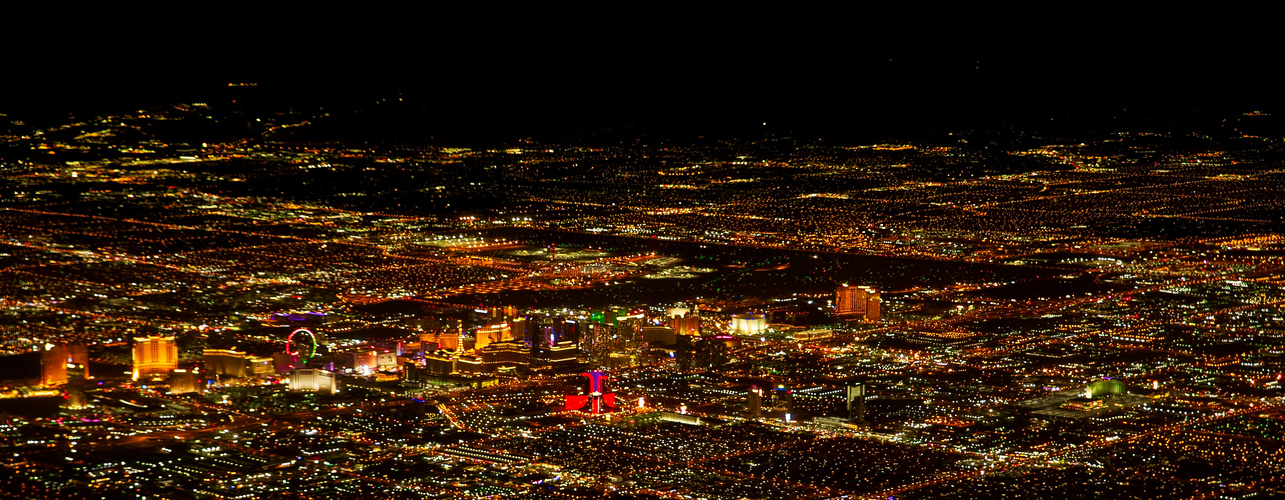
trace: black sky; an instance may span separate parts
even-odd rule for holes
[[[831,134],[1035,123],[1063,119],[1095,120],[1126,113],[1179,122],[1204,116],[1280,107],[1278,62],[1271,41],[1204,31],[1201,37],[1182,36],[1167,28],[1146,30],[1125,24],[1043,29],[1037,23],[1017,29],[1004,24],[940,30],[899,19],[892,29],[867,19],[816,15],[766,16],[745,24],[716,16],[677,21],[653,14],[626,25],[620,18],[552,23],[511,17],[495,22],[475,16],[459,23],[444,15],[381,25],[388,17],[367,12],[349,26],[333,22],[340,13],[322,14],[283,24],[280,16],[248,23],[231,14],[184,29],[171,22],[164,29],[77,33],[66,47],[38,41],[12,53],[0,110],[16,117],[113,112],[129,108],[228,98],[227,82],[259,82],[255,97],[279,106],[352,108],[394,98],[436,127],[512,133],[633,125],[663,132],[747,131],[766,122],[782,131]]]

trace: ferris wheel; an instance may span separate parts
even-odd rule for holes
[[[318,343],[315,334],[307,328],[298,328],[290,333],[286,340],[286,353],[305,359],[311,358],[317,354]]]

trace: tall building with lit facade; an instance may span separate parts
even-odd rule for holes
[[[272,357],[264,357],[252,355],[232,349],[204,349],[203,354],[203,359],[205,370],[221,376],[243,377],[267,377],[278,373],[276,360]]]
[[[761,388],[754,384],[749,390],[747,396],[747,414],[753,418],[762,418],[762,408],[763,392]]]
[[[399,360],[399,356],[394,352],[381,352],[376,354],[376,369],[383,371],[394,371],[398,369],[400,365]]]
[[[296,369],[291,372],[289,378],[289,387],[290,391],[299,392],[306,392],[326,394],[333,394],[336,389],[333,373],[325,370],[315,369]]]
[[[437,348],[441,349],[458,350],[461,348],[460,335],[458,332],[435,332],[431,333],[420,334],[420,338],[421,344],[426,343],[430,343],[437,344]]]
[[[641,339],[645,342],[658,342],[666,346],[671,346],[676,344],[676,332],[674,328],[663,326],[650,326],[641,328]]]
[[[700,336],[700,317],[689,313],[672,316],[668,321],[668,326],[674,330],[677,335]]]
[[[508,341],[513,338],[509,324],[505,323],[490,325],[477,328],[475,335],[474,349],[480,350],[492,343]]]
[[[248,373],[246,361],[246,353],[237,351],[232,349],[203,349],[203,359],[205,370],[218,375],[238,377],[246,377]]]
[[[526,345],[519,341],[505,341],[488,344],[485,348],[478,351],[486,371],[494,373],[503,370],[516,368],[520,366],[528,366],[530,361],[530,352]]]
[[[246,358],[248,366],[248,371],[252,376],[260,378],[268,377],[276,374],[274,359],[271,357],[264,357],[251,355]]]
[[[746,313],[744,314],[733,314],[730,326],[731,330],[736,334],[749,335],[759,334],[767,330],[767,320],[765,315],[761,313]]]
[[[541,337],[540,342],[546,345],[552,345],[560,343],[577,343],[580,339],[580,325],[576,320],[562,319],[555,319],[541,326]]]
[[[881,299],[879,291],[866,287],[862,287],[866,289],[866,304],[865,319],[868,321],[878,321],[880,317]]]
[[[539,328],[537,322],[530,318],[522,317],[518,317],[509,322],[512,334],[514,339],[530,343],[534,343],[539,335]]]
[[[853,287],[845,285],[837,289],[835,301],[835,313],[840,316],[853,316],[860,317],[868,321],[877,321],[880,316],[880,292],[867,286]]]
[[[559,341],[552,345],[547,345],[537,346],[531,359],[532,363],[544,366],[570,364],[577,363],[579,360],[580,351],[576,343],[566,341]]]
[[[66,407],[73,409],[80,409],[86,407],[87,399],[85,393],[85,389],[87,374],[87,366],[83,364],[67,362],[65,366],[68,379],[66,388],[67,396]]]
[[[456,362],[458,358],[458,353],[453,350],[447,350],[443,349],[434,351],[425,355],[425,372],[432,375],[448,375],[456,371]]]
[[[456,357],[454,365],[454,373],[464,375],[476,375],[484,373],[486,371],[480,356],[464,354]]]
[[[41,385],[47,387],[59,386],[68,383],[68,366],[72,364],[88,366],[88,357],[85,344],[76,343],[62,343],[58,344],[47,344],[45,350],[41,352],[40,360],[41,364]],[[86,367],[84,377],[88,377],[88,372]]]
[[[343,353],[342,362],[343,366],[348,367],[360,373],[371,373],[377,370],[378,364],[378,353],[370,349],[357,349]]]
[[[835,309],[835,313],[841,316],[856,314],[864,314],[865,306],[864,296],[859,288],[855,287],[851,287],[846,284],[836,290],[836,296],[834,304]]]
[[[581,331],[577,320],[555,319],[550,322],[541,325],[538,340],[532,344],[531,364],[543,366],[576,363],[580,354],[579,343]]]
[[[171,336],[134,337],[135,343],[133,353],[133,379],[137,380],[146,377],[162,377],[166,375],[177,367],[178,359],[177,347],[174,341],[175,337]]]
[[[203,392],[202,387],[201,380],[198,373],[181,369],[173,371],[170,377],[170,394],[176,394],[199,393]]]
[[[864,422],[865,414],[865,389],[863,384],[858,384],[845,387],[845,392],[849,419],[855,423],[860,423]]]

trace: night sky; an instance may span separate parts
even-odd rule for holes
[[[678,20],[662,15],[548,23],[512,16],[496,22],[476,15],[463,20],[445,15],[396,20],[398,14],[364,12],[347,25],[334,22],[344,13],[315,13],[297,20],[244,21],[227,12],[223,20],[147,31],[71,34],[74,49],[17,50],[0,104],[0,112],[32,120],[182,102],[230,100],[272,107],[366,108],[401,99],[381,112],[384,120],[423,129],[423,133],[483,137],[569,133],[603,127],[632,127],[662,136],[796,134],[844,138],[976,127],[1088,127],[1116,120],[1186,126],[1215,120],[1219,115],[1280,106],[1278,60],[1255,30],[1187,33],[1164,27],[1117,24],[1056,27],[1039,24],[956,27],[946,32],[902,18],[881,19],[820,15],[763,16],[751,24],[717,17]],[[227,82],[259,82],[253,93],[229,93]]]

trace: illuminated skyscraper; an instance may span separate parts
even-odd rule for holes
[[[238,377],[247,377],[246,353],[237,351],[233,349],[203,349],[203,356],[204,365],[206,370],[218,375],[224,375]]]
[[[460,335],[458,332],[443,332],[434,334],[429,337],[429,340],[438,344],[440,349],[458,350],[461,348]],[[422,334],[421,339],[422,341],[424,337]]]
[[[835,313],[841,316],[857,314],[864,314],[865,310],[865,301],[863,291],[859,288],[845,285],[837,289],[835,303]]]
[[[475,333],[475,339],[474,350],[481,350],[491,343],[502,342],[513,339],[510,326],[507,322],[500,324],[478,327]]]
[[[239,377],[266,377],[279,373],[287,372],[296,365],[298,357],[293,355],[279,353],[273,357],[262,357],[252,355],[232,349],[204,349],[203,354],[204,367],[207,371],[220,375]],[[281,370],[283,361],[286,368]]]
[[[62,343],[58,344],[46,344],[46,350],[41,352],[41,384],[46,387],[58,386],[68,383],[68,366],[71,364],[88,365],[88,359],[86,345],[77,343]],[[85,367],[84,377],[88,378],[88,371]]]
[[[456,351],[443,349],[434,351],[425,355],[425,368],[427,373],[434,375],[448,375],[456,371],[456,362],[458,358],[458,354]]]
[[[542,326],[541,330],[542,336],[541,341],[546,345],[553,345],[561,343],[578,343],[580,339],[580,330],[578,322],[574,320],[557,318]]]
[[[540,329],[540,337],[533,345],[531,361],[533,365],[553,365],[573,363],[577,362],[580,352],[579,345],[580,333],[579,324],[575,320],[555,319],[552,322],[542,325]]]
[[[751,418],[761,418],[762,414],[762,389],[755,385],[749,389],[747,400],[748,413]]]
[[[335,392],[335,385],[333,373],[325,370],[315,369],[297,369],[290,372],[289,385],[290,391],[330,394]]]
[[[489,372],[493,372],[529,365],[530,351],[524,343],[514,340],[509,341],[492,343],[479,351],[485,370]]]
[[[511,328],[511,332],[514,339],[529,343],[534,343],[538,341],[539,335],[539,328],[537,322],[529,318],[519,317],[514,319],[510,322]]]
[[[580,353],[577,344],[570,342],[559,342],[542,351],[541,362],[550,365],[554,365],[569,364],[577,362]]]
[[[880,309],[881,301],[880,292],[868,287],[860,287],[865,289],[866,308],[865,313],[865,319],[868,321],[878,321],[880,318]]]
[[[674,329],[670,327],[660,326],[646,326],[641,329],[641,337],[644,342],[659,342],[666,346],[673,346],[676,342],[676,333]]]
[[[196,372],[179,369],[173,372],[170,377],[170,394],[202,393],[202,387],[199,376]]]
[[[276,372],[274,364],[274,359],[271,357],[264,357],[251,355],[246,358],[248,373],[251,376],[262,378],[274,375]]]
[[[745,335],[752,335],[761,333],[767,330],[767,320],[765,315],[761,313],[747,313],[743,314],[734,314],[732,317],[731,328],[734,333]]]
[[[135,342],[133,354],[133,379],[137,380],[141,377],[162,377],[166,375],[177,367],[178,358],[177,347],[172,336],[150,336],[134,338]]]
[[[877,321],[880,316],[880,293],[872,288],[864,286],[858,287],[852,287],[845,284],[836,290],[835,307],[835,313],[840,316],[859,316],[868,321]]]
[[[378,362],[377,352],[371,349],[355,349],[343,353],[342,362],[344,366],[351,368],[355,371],[366,374],[372,373],[377,370]]]
[[[67,384],[67,400],[66,407],[73,409],[80,409],[86,407],[85,384],[87,369],[86,365],[78,363],[72,363],[68,362],[65,366],[68,379]]]
[[[863,384],[858,383],[854,385],[846,387],[846,392],[848,412],[850,420],[855,423],[860,423],[864,421],[865,388]]]
[[[675,332],[678,335],[691,335],[700,336],[700,318],[693,314],[688,313],[684,315],[675,315],[669,319],[668,324]]]

